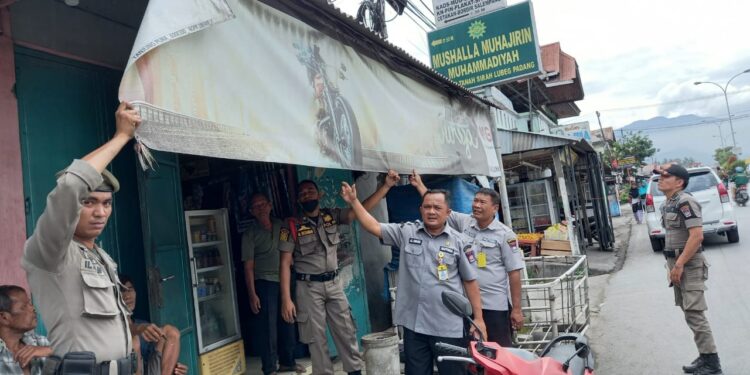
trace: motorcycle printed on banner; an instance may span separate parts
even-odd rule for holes
[[[308,77],[314,92],[314,97],[318,105],[318,110],[316,114],[317,143],[323,155],[329,157],[347,168],[361,164],[362,158],[360,133],[356,118],[350,104],[342,95],[338,87],[328,73],[329,68],[325,61],[320,54],[320,48],[316,45],[306,46],[294,42],[298,60],[307,68]],[[337,71],[338,78],[344,80],[346,71],[345,65],[341,64]]]

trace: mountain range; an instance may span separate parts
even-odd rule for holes
[[[704,117],[693,115],[685,115],[671,118],[661,117],[656,117],[646,120],[638,120],[621,128],[615,129],[615,136],[620,139],[627,134],[641,132],[651,139],[658,152],[652,157],[657,161],[668,159],[679,159],[690,157],[706,165],[712,166],[716,164],[713,158],[714,150],[722,146],[719,130],[720,125],[725,146],[732,146],[732,139],[728,122],[711,117]],[[750,154],[750,117],[733,118],[733,124],[737,146],[743,150],[740,157],[747,158]],[[647,160],[651,162],[655,160]]]

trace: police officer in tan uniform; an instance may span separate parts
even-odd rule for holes
[[[288,322],[298,322],[300,341],[309,345],[314,375],[333,375],[333,367],[328,350],[326,334],[326,322],[330,329],[344,369],[350,374],[360,374],[362,367],[361,355],[358,349],[355,326],[350,307],[338,275],[337,249],[340,242],[339,225],[349,225],[354,219],[354,214],[350,209],[330,208],[321,208],[318,201],[322,195],[313,181],[305,180],[298,184],[298,200],[303,209],[304,216],[287,222],[279,234],[281,296],[282,302],[282,317]],[[367,210],[372,209],[400,179],[396,171],[389,171],[384,184],[363,203]],[[292,263],[296,274],[296,304],[292,300],[290,289]]]
[[[22,261],[33,296],[48,332],[48,336],[56,356],[62,357],[71,352],[89,351],[95,354],[96,365],[102,374],[131,374],[135,370],[128,316],[129,312],[121,297],[116,263],[94,242],[104,229],[112,211],[113,193],[119,190],[119,182],[105,168],[131,139],[141,120],[137,111],[127,103],[121,103],[116,112],[116,132],[112,139],[80,160],[76,160],[59,175],[56,186],[48,196],[45,210],[38,221],[33,234],[26,242]]]
[[[720,363],[711,329],[705,313],[707,306],[704,294],[708,265],[702,253],[702,244],[703,236],[701,206],[689,193],[683,192],[689,181],[689,172],[683,167],[676,164],[669,164],[654,170],[654,174],[659,174],[658,188],[666,195],[667,201],[661,206],[662,224],[666,231],[664,253],[669,271],[670,286],[674,288],[675,304],[683,310],[687,324],[692,331],[699,355],[691,364],[683,367],[684,372],[705,375],[722,374]]]

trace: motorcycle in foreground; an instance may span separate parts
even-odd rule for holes
[[[484,341],[480,333],[479,339],[470,341],[469,349],[440,342],[435,345],[440,354],[437,361],[455,361],[469,364],[469,373],[481,375],[594,375],[593,368],[594,361],[586,337],[579,334],[564,334],[551,341],[539,356],[531,352],[521,349],[502,347],[496,343]],[[454,314],[462,317],[476,327],[471,318],[472,310],[469,302],[462,294],[445,290],[441,295],[443,304]]]
[[[747,185],[743,184],[736,187],[735,197],[735,201],[738,205],[743,206],[745,206],[748,200],[748,196]]]

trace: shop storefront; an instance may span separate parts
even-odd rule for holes
[[[23,163],[11,171],[18,179],[14,185],[4,180],[4,191],[23,191],[23,203],[2,201],[4,209],[25,213],[25,222],[7,229],[29,235],[44,207],[46,195],[54,185],[54,173],[106,141],[114,130],[114,109],[119,99],[139,100],[145,122],[139,134],[142,148],[151,150],[153,167],[145,170],[130,147],[114,160],[111,169],[121,182],[113,215],[100,243],[134,281],[140,296],[136,315],[158,323],[175,325],[182,331],[182,359],[196,373],[223,373],[210,365],[241,357],[253,350],[253,332],[240,257],[240,237],[250,220],[247,208],[249,194],[260,190],[272,198],[275,215],[282,217],[297,214],[295,184],[302,179],[314,179],[325,193],[324,206],[345,206],[338,196],[339,181],[353,182],[363,171],[383,171],[390,167],[407,174],[413,167],[424,173],[495,175],[500,170],[493,143],[488,103],[441,77],[372,34],[322,1],[219,2],[231,10],[223,21],[195,20],[167,33],[168,42],[157,46],[135,37],[145,8],[145,0],[122,13],[101,5],[79,9],[60,3],[19,2],[2,8],[4,30],[12,22],[18,36],[6,31],[1,37],[14,43],[1,51],[14,62],[13,92],[17,102],[18,120],[0,119],[3,130],[15,128],[21,139],[16,156]],[[365,267],[363,252],[388,250],[367,248],[355,225],[350,228],[338,253],[341,272],[360,336],[371,331],[366,281],[371,271]],[[58,23],[40,24],[61,15],[90,32],[66,34]],[[198,45],[219,50],[199,52],[181,64],[173,57]],[[20,251],[1,253],[3,262],[16,267]],[[253,66],[246,76],[228,73],[235,67]],[[255,35],[254,40],[225,38],[229,35]],[[113,45],[102,36],[110,33],[109,39],[131,42]],[[23,283],[21,273],[6,282]],[[382,279],[382,263],[373,272]],[[118,96],[117,89],[124,74],[125,79]]]

